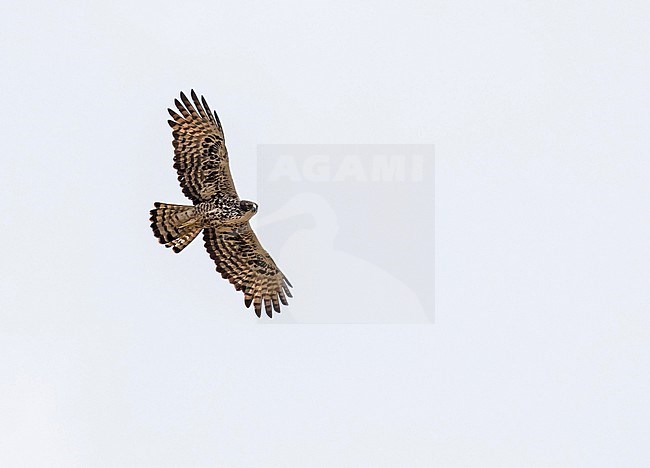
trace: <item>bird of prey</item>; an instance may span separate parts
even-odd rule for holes
[[[239,198],[230,172],[228,155],[225,145],[223,129],[216,113],[211,111],[204,97],[199,100],[193,89],[190,94],[192,103],[182,91],[181,100],[175,99],[176,110],[167,109],[173,120],[167,120],[172,129],[174,153],[174,164],[183,193],[193,202],[193,206],[171,204],[156,202],[150,213],[151,226],[158,241],[179,254],[202,230],[206,249],[216,264],[216,270],[238,290],[243,291],[246,308],[253,304],[256,315],[261,318],[262,304],[268,317],[272,317],[272,311],[281,312],[280,303],[288,305],[287,296],[292,297],[290,290],[291,284],[261,244],[248,222],[257,212],[258,207],[256,203]]]

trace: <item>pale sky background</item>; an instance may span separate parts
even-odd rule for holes
[[[295,467],[313,466],[444,467],[649,466],[650,375],[650,131],[650,8],[646,1],[538,2],[337,1],[279,2],[84,2],[4,1],[0,16],[2,160],[0,199],[3,252],[0,287],[0,467]],[[166,109],[179,91],[193,87],[206,95],[222,119],[240,195],[255,199],[255,153],[258,144],[329,143],[436,144],[436,323],[432,325],[311,325],[261,326],[230,285],[220,279],[199,243],[176,257],[154,242],[147,218],[153,200],[184,201],[175,178]],[[347,303],[333,295],[330,306],[339,313]]]

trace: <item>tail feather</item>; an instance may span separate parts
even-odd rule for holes
[[[178,205],[155,202],[154,209],[150,211],[151,217],[151,226],[155,236],[158,238],[159,242],[167,247],[171,247],[173,251],[177,253],[183,250],[201,231],[202,227],[197,216],[195,206]]]

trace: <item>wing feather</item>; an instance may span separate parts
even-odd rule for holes
[[[215,263],[217,271],[237,289],[244,293],[244,302],[247,308],[253,305],[256,314],[259,318],[263,309],[270,318],[273,311],[281,312],[280,301],[284,306],[289,305],[286,296],[292,297],[288,287],[288,280],[279,269],[269,254],[264,250],[249,223],[245,222],[234,226],[227,230],[220,228],[204,228],[204,235],[205,247]]]
[[[173,100],[178,111],[167,109],[173,120],[168,121],[172,128],[174,152],[174,166],[178,174],[178,178],[184,194],[196,204],[219,196],[238,197],[229,167],[229,161],[222,128],[218,118],[209,108],[204,97],[199,98],[193,89],[190,94],[193,102],[181,91],[179,100]]]
[[[180,111],[184,118],[188,119],[190,118],[190,114],[188,111],[181,102],[178,101],[178,99],[175,99],[174,102],[178,110]]]

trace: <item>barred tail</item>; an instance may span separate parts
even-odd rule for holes
[[[202,226],[199,222],[196,211],[194,206],[177,205],[155,202],[155,209],[151,210],[151,226],[155,235],[161,244],[165,244],[166,247],[171,247],[173,251],[177,253],[183,250],[202,230]]]

